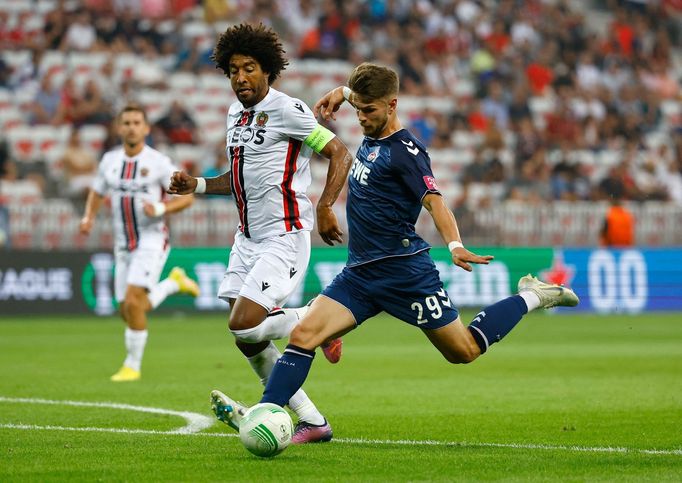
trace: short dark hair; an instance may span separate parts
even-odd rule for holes
[[[131,102],[125,105],[118,114],[117,119],[120,120],[123,114],[127,112],[140,112],[142,115],[145,123],[148,123],[146,112],[143,107],[139,104]]]
[[[371,100],[381,99],[390,96],[397,96],[399,89],[399,84],[398,75],[393,69],[366,62],[355,67],[348,80],[348,87],[357,95],[362,99]]]
[[[230,78],[230,70],[229,65],[231,57],[235,54],[239,54],[252,57],[260,64],[261,69],[269,74],[268,83],[272,84],[288,64],[283,47],[279,40],[278,35],[271,29],[261,23],[255,27],[244,23],[229,28],[221,34],[211,56],[217,68],[221,69]]]

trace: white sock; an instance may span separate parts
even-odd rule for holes
[[[148,298],[153,310],[157,307],[169,296],[178,292],[179,291],[179,287],[177,282],[168,278],[167,278],[155,285],[148,294]]]
[[[282,339],[289,336],[294,327],[297,325],[300,319],[307,311],[309,307],[303,307],[294,309],[279,309],[273,314],[269,315],[257,326],[249,329],[237,330],[231,330],[234,336],[239,340],[243,342],[252,343]]]
[[[539,297],[535,293],[530,290],[525,290],[517,294],[522,297],[526,304],[529,312],[539,307],[541,303]]]
[[[324,424],[325,419],[303,390],[299,389],[290,399],[288,405],[297,415],[299,419],[315,425],[320,425]],[[255,373],[259,376],[261,382],[265,387],[274,366],[281,355],[275,344],[271,342],[261,353],[247,358]]]
[[[127,351],[127,356],[123,365],[140,372],[142,359],[148,336],[148,330],[133,330],[129,328],[126,328],[125,333],[125,344]]]

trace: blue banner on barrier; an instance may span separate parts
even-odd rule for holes
[[[566,267],[574,273],[573,279],[568,283],[580,297],[582,303],[576,308],[571,310],[593,311],[604,313],[638,313],[646,311],[682,311],[682,249],[636,249],[614,250],[599,249],[593,250],[563,249],[561,253]]]

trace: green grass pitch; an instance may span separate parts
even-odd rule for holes
[[[345,337],[344,355],[339,365],[329,365],[320,354],[304,387],[335,428],[333,443],[291,447],[274,459],[262,460],[248,454],[228,427],[218,422],[197,432],[172,433],[189,423],[177,412],[192,412],[191,420],[212,422],[208,401],[210,389],[217,388],[249,404],[257,401],[261,392],[258,382],[226,331],[226,316],[153,314],[141,382],[112,384],[108,379],[123,360],[122,323],[114,318],[0,318],[0,481],[426,481],[678,481],[682,480],[682,314],[617,316],[531,314],[508,337],[473,364],[448,365],[418,330],[387,316],[375,318]],[[134,406],[163,410],[145,413]]]

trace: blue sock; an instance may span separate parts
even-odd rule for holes
[[[288,344],[283,354],[274,366],[260,402],[263,403],[267,402],[276,404],[283,407],[287,404],[290,399],[302,386],[310,370],[316,352]]]
[[[510,332],[528,311],[527,306],[523,298],[518,295],[514,295],[485,308],[476,316],[468,327],[482,353],[486,352],[490,345],[499,341]]]

